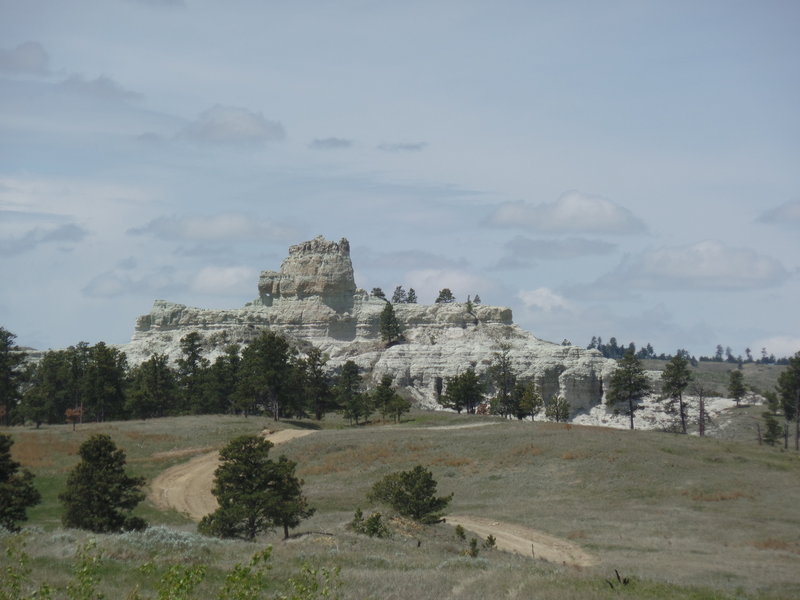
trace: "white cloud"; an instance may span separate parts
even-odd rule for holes
[[[791,357],[800,351],[800,337],[796,336],[780,335],[760,339],[754,342],[751,346],[754,355],[759,356],[762,348],[766,349],[768,354],[773,354],[777,357]]]
[[[480,295],[484,304],[491,303],[488,292],[497,285],[485,278],[460,270],[434,269],[411,270],[406,274],[404,279],[408,284],[406,288],[414,288],[421,303],[432,303],[438,295],[439,291],[444,288],[449,288],[458,302],[466,302],[468,296]]]
[[[111,78],[106,76],[100,76],[92,80],[86,79],[83,75],[73,74],[65,80],[59,85],[62,89],[72,93],[95,98],[105,101],[114,102],[127,102],[138,101],[143,98],[142,94],[127,90],[121,86]]]
[[[178,134],[178,138],[194,142],[220,144],[258,144],[271,141],[279,141],[285,139],[286,133],[283,126],[280,122],[267,120],[262,114],[252,112],[243,108],[217,105],[200,114],[196,120],[188,125]]]
[[[523,290],[518,292],[517,296],[523,303],[528,310],[536,310],[548,312],[568,310],[569,311],[573,310],[574,306],[569,300],[550,289],[545,287],[540,287],[532,290]]]
[[[605,255],[611,253],[618,247],[614,244],[598,240],[573,237],[562,239],[533,239],[522,236],[518,236],[505,244],[506,255],[502,257],[496,266],[500,268],[523,268],[535,266],[535,259],[548,260],[565,260],[583,257]]]
[[[209,266],[204,268],[195,275],[190,285],[192,291],[203,294],[220,295],[230,295],[237,296],[252,290],[259,274],[249,267],[239,266],[225,267]]]
[[[294,232],[242,213],[225,213],[216,215],[205,215],[160,217],[141,227],[129,229],[128,233],[135,235],[150,235],[157,238],[169,241],[218,242],[224,241],[281,240],[290,239]]]
[[[104,272],[91,279],[81,291],[85,296],[96,298],[111,298],[120,296],[137,294],[149,296],[156,294],[168,293],[183,289],[185,284],[172,266],[165,266],[140,274],[135,274],[123,264],[119,269]]]
[[[791,227],[800,227],[800,201],[787,202],[777,207],[766,211],[759,216],[757,221],[764,223],[781,225]]]
[[[19,73],[26,73],[38,75],[46,75],[48,71],[49,56],[40,43],[33,41],[27,41],[20,44],[11,50],[0,49],[0,71]]]
[[[780,262],[772,258],[760,255],[751,249],[726,246],[716,241],[703,241],[690,246],[668,247],[647,251],[636,257],[627,256],[614,271],[600,278],[597,283],[606,287],[666,290],[689,289],[724,290],[737,290],[754,289],[780,284],[789,276]]]
[[[520,201],[501,204],[488,219],[488,224],[499,227],[518,227],[540,232],[561,233],[626,234],[645,232],[645,224],[627,209],[607,199],[570,190],[553,203],[532,204]]]

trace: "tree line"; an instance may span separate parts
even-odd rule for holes
[[[724,362],[742,365],[747,363],[787,365],[790,359],[786,357],[777,358],[774,354],[769,353],[765,347],[760,350],[760,357],[754,357],[751,348],[746,348],[744,356],[734,354],[731,347],[718,344],[713,355],[696,357],[692,355],[685,349],[678,349],[674,355],[665,353],[657,354],[653,347],[650,343],[638,348],[634,342],[630,342],[627,346],[623,344],[619,344],[616,337],[612,337],[604,344],[602,336],[592,336],[590,343],[585,347],[589,349],[597,349],[604,357],[617,360],[622,359],[627,352],[632,352],[637,359],[644,360],[648,359],[669,361],[677,355],[686,358],[693,366],[697,366],[698,362]],[[570,344],[565,340],[565,346]]]
[[[777,444],[782,436],[784,447],[788,447],[790,423],[794,423],[795,450],[800,451],[800,351],[786,360],[788,368],[780,374],[776,388],[765,392],[764,396],[767,400],[767,410],[762,414],[765,429],[762,434],[761,423],[757,426],[759,443]],[[670,359],[661,375],[661,390],[659,401],[664,402],[667,411],[676,415],[678,429],[683,435],[687,433],[688,416],[685,395],[687,391],[698,397],[700,410],[698,420],[700,435],[704,434],[707,419],[704,402],[710,391],[699,382],[695,381],[689,367],[691,362],[685,355],[678,353]],[[635,412],[640,409],[642,400],[653,391],[653,386],[636,354],[630,350],[625,353],[611,377],[606,395],[607,403],[611,406],[626,405],[626,411],[633,430]],[[729,397],[733,399],[738,407],[748,391],[743,371],[733,368],[729,374],[727,389]]]
[[[326,368],[327,358],[318,348],[311,347],[303,356],[278,333],[267,330],[247,346],[230,345],[212,362],[205,358],[202,335],[194,331],[180,339],[180,355],[173,365],[165,354],[154,354],[141,364],[131,367],[124,352],[100,342],[92,346],[83,342],[65,349],[47,351],[37,363],[27,362],[25,354],[15,345],[15,335],[0,327],[0,419],[5,426],[29,421],[36,424],[152,418],[191,414],[267,414],[275,419],[309,417],[319,420],[327,413],[338,411],[356,425],[377,412],[385,418],[397,420],[412,407],[410,401],[400,395],[392,385],[392,377],[386,376],[369,391],[357,365],[350,360],[333,372]]]

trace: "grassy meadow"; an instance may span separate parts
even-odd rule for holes
[[[749,442],[548,423],[517,422],[448,413],[414,412],[399,425],[372,424],[351,429],[337,417],[328,417],[320,425],[310,421],[274,422],[268,419],[221,416],[188,417],[70,426],[17,427],[1,430],[14,436],[13,456],[34,472],[44,501],[30,512],[25,537],[34,580],[66,585],[76,548],[93,539],[103,555],[101,587],[108,598],[123,598],[138,585],[145,597],[168,564],[208,565],[208,574],[196,597],[210,597],[226,571],[268,545],[273,545],[272,572],[275,587],[302,566],[340,568],[341,598],[399,598],[793,598],[800,597],[800,455]],[[296,460],[306,495],[318,512],[296,529],[285,543],[277,533],[263,536],[255,543],[199,537],[191,520],[173,512],[159,512],[145,501],[136,511],[154,526],[145,532],[103,536],[61,528],[58,497],[81,442],[94,433],[107,432],[128,455],[129,470],[150,480],[161,470],[222,445],[236,435],[278,427],[313,427],[319,431],[272,450]],[[345,527],[359,506],[368,514],[373,509],[364,498],[372,484],[384,474],[420,464],[432,469],[441,494],[455,494],[449,512],[524,525],[575,542],[597,559],[597,565],[580,569],[493,550],[482,550],[476,559],[464,555],[467,546],[447,524],[423,527],[401,519],[392,521],[396,534],[385,540],[354,534]],[[616,584],[615,569],[632,581],[626,586]]]

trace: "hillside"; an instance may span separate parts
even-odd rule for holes
[[[304,562],[342,568],[342,597],[407,598],[474,598],[501,597],[582,598],[617,598],[605,580],[614,577],[614,568],[635,581],[625,591],[638,598],[791,598],[800,593],[797,571],[799,523],[795,516],[800,497],[800,459],[794,454],[749,443],[559,424],[500,421],[491,418],[418,412],[399,426],[344,427],[337,419],[323,421],[325,428],[276,448],[298,462],[308,497],[319,512],[301,525],[288,543],[267,535],[255,545],[274,544],[275,578]],[[231,417],[183,417],[148,421],[84,425],[74,434],[68,426],[13,430],[16,457],[35,471],[46,502],[31,512],[30,551],[37,574],[58,581],[67,577],[67,558],[87,534],[59,529],[56,498],[80,442],[94,431],[108,431],[127,452],[131,469],[152,480],[160,471],[218,447],[238,433],[261,431],[266,420]],[[482,550],[477,560],[463,556],[464,545],[446,524],[423,528],[403,523],[392,538],[383,541],[353,534],[345,528],[357,506],[370,511],[365,495],[372,483],[388,472],[420,463],[432,469],[442,493],[454,493],[451,514],[471,515],[526,527],[575,544],[598,561],[594,566],[578,569],[493,550]],[[114,575],[116,586],[148,581],[132,568],[148,560],[203,562],[211,565],[210,581],[233,562],[246,560],[255,546],[238,542],[220,542],[193,535],[194,525],[184,517],[143,504],[139,512],[153,523],[169,525],[170,530],[98,538],[110,561],[103,572]],[[283,426],[308,428],[317,424],[303,421]]]

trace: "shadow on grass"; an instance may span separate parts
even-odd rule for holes
[[[311,421],[302,420],[282,419],[281,422],[287,424],[292,425],[300,429],[313,430],[321,430],[322,426],[320,423]]]

